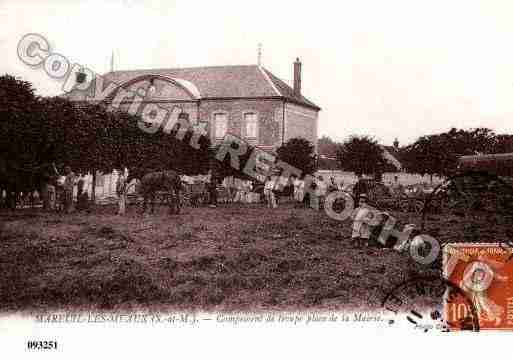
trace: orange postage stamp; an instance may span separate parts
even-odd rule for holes
[[[479,320],[479,326],[481,330],[513,330],[513,248],[496,243],[455,243],[444,246],[443,265],[444,277],[462,290],[474,307],[470,308],[460,299],[446,298],[444,312],[445,318],[450,328],[456,328],[456,318],[464,318],[471,314],[467,312],[473,309]]]

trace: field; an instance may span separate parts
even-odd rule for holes
[[[167,215],[163,208],[154,216],[137,214],[132,208],[125,217],[114,215],[115,209],[109,206],[98,207],[90,214],[63,215],[32,210],[0,213],[0,274],[0,310],[5,311],[41,311],[67,308],[112,310],[116,309],[159,308],[182,310],[250,310],[327,309],[377,309],[384,296],[393,286],[414,275],[434,270],[420,267],[406,254],[383,248],[354,248],[349,242],[351,222],[331,220],[324,212],[294,208],[290,203],[272,211],[260,205],[227,205],[216,208],[185,208],[180,215]],[[445,216],[432,216],[428,227],[441,241],[458,240],[461,221]],[[418,222],[419,218],[410,218],[403,214],[395,214],[403,223]]]

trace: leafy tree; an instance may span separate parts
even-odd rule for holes
[[[302,138],[292,138],[277,149],[278,158],[288,164],[302,171],[302,175],[311,174],[316,170],[316,158],[314,150],[314,145],[307,140]]]
[[[402,152],[403,166],[410,172],[424,174],[446,176],[452,174],[456,170],[458,163],[458,158],[463,155],[470,155],[488,153],[492,153],[496,144],[495,134],[490,129],[484,128],[478,128],[470,130],[465,130],[453,128],[449,131],[444,133],[425,136],[420,137],[412,144],[406,147]]]
[[[496,136],[495,141],[493,148],[493,153],[513,153],[513,135],[505,134],[501,134]]]
[[[416,140],[413,144],[409,145],[403,149],[402,154],[403,165],[406,170],[411,173],[415,173],[433,175],[447,175],[451,169],[456,168],[457,164],[457,156],[448,149],[446,139],[440,135],[431,135],[427,136],[423,136]]]
[[[39,153],[41,121],[38,111],[39,109],[38,100],[30,83],[8,75],[0,76],[0,194],[6,189],[9,204],[14,206],[14,198],[11,193],[15,193],[38,186],[39,178],[31,169],[40,164]]]
[[[5,74],[0,80],[0,187],[15,192],[39,189],[41,179],[38,172],[44,164],[53,163],[59,168],[69,165],[74,171],[84,173],[100,171],[109,172],[116,168],[128,167],[133,175],[141,175],[147,170],[172,169],[188,174],[206,173],[210,160],[210,143],[207,137],[201,136],[198,141],[199,149],[189,145],[194,133],[189,128],[182,141],[176,138],[177,126],[169,133],[165,133],[161,130],[155,134],[146,133],[138,127],[140,117],[119,111],[108,111],[104,106],[87,103],[75,104],[64,98],[37,98],[30,84]],[[27,172],[35,175],[27,176]]]
[[[40,119],[37,113],[39,108],[38,104],[38,100],[30,83],[15,78],[9,75],[0,76],[0,157],[5,160],[9,159],[10,162],[23,163],[29,166],[37,163],[37,148],[33,146],[38,143],[38,135],[41,126]]]
[[[337,158],[342,169],[354,172],[359,176],[363,174],[373,175],[385,172],[392,167],[384,157],[382,148],[372,137],[366,136],[352,136],[340,146],[337,153]]]
[[[495,140],[495,134],[491,129],[485,128],[478,128],[467,130],[453,128],[448,132],[441,135],[447,143],[447,147],[449,147],[451,151],[457,155],[468,155],[488,153],[492,153]]]

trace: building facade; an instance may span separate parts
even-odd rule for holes
[[[85,91],[72,91],[66,96],[73,101],[103,101],[108,104],[114,100],[116,93],[123,89],[133,95],[121,99],[120,107],[126,111],[133,105],[135,94],[139,94],[143,99],[139,107],[143,113],[145,107],[157,106],[171,111],[177,107],[186,114],[192,125],[203,127],[213,143],[219,143],[227,133],[240,137],[252,145],[268,150],[274,150],[289,139],[297,137],[304,138],[317,146],[319,107],[301,95],[301,64],[298,58],[293,64],[294,86],[290,86],[262,67],[258,65],[202,67],[191,68],[114,71],[102,76],[104,88],[113,83],[116,89],[105,99],[101,91],[96,90],[94,85]]]

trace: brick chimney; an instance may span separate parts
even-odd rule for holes
[[[294,63],[294,82],[293,86],[294,94],[297,96],[301,95],[301,63],[298,57]]]

